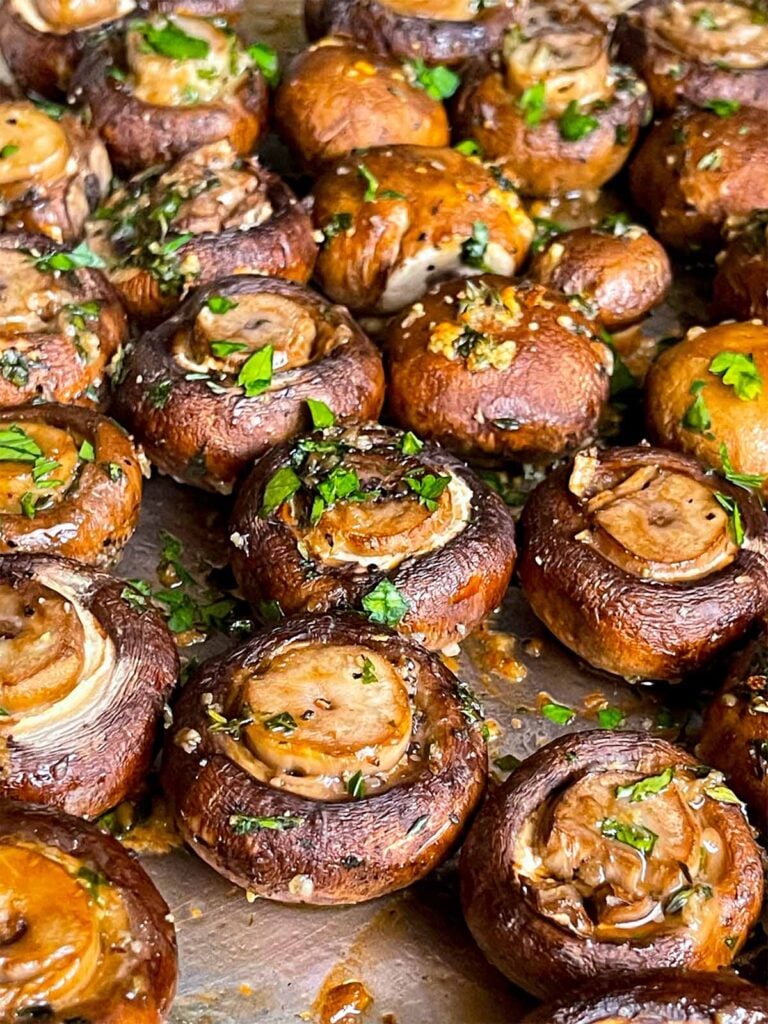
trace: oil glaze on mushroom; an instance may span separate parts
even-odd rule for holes
[[[472,697],[438,659],[418,645],[354,615],[334,616],[301,616],[259,633],[227,656],[208,661],[186,685],[174,710],[174,724],[167,738],[162,777],[184,837],[194,851],[224,877],[260,896],[291,903],[338,904],[360,902],[399,889],[421,878],[448,855],[481,796],[486,776],[486,753]]]
[[[433,445],[425,445],[414,435],[375,425],[329,426],[266,455],[257,465],[240,492],[232,520],[232,564],[241,588],[257,609],[276,606],[286,613],[360,607],[375,621],[394,626],[435,650],[461,641],[503,599],[515,561],[514,521],[503,502],[460,461]]]
[[[467,924],[484,953],[508,978],[535,995],[548,996],[588,979],[617,977],[660,968],[714,971],[731,964],[758,919],[763,893],[761,855],[739,802],[719,773],[704,767],[684,751],[644,733],[598,731],[567,735],[538,750],[489,796],[463,848],[461,862],[462,903]]]
[[[173,638],[154,610],[134,608],[125,597],[125,583],[72,561],[44,555],[0,555],[0,704],[1,710],[0,795],[53,806],[82,817],[96,818],[130,795],[148,772],[164,708],[178,677],[178,659]]]
[[[523,512],[521,549],[518,570],[521,583],[533,610],[561,642],[593,666],[631,679],[678,679],[735,642],[768,608],[768,521],[755,495],[709,473],[690,457],[642,446],[579,453],[572,465],[552,473],[532,494]]]
[[[745,222],[726,225],[727,243],[725,249],[718,257],[718,268],[713,284],[713,298],[716,313],[723,318],[732,317],[738,320],[760,319],[764,322],[768,320],[768,237],[766,233],[767,220],[764,211],[755,211]]]

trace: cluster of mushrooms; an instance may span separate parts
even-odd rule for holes
[[[137,860],[93,822],[137,791],[162,748],[159,777],[184,840],[203,861],[254,897],[322,906],[367,901],[420,880],[459,846],[463,914],[481,950],[510,980],[547,1003],[527,1019],[552,1023],[756,1024],[768,1022],[768,993],[730,970],[761,916],[768,806],[768,391],[768,15],[761,1],[650,0],[620,6],[491,0],[305,0],[309,45],[281,69],[270,47],[241,37],[239,0],[7,0],[0,9],[0,51],[14,79],[0,96],[0,861],[0,1017],[6,1022],[145,1024],[167,1020],[177,980],[175,933],[168,908]],[[639,731],[566,732],[498,783],[490,781],[482,708],[443,660],[502,602],[514,574],[537,617],[583,663],[633,683],[725,681],[708,709],[695,753]],[[244,642],[201,664],[182,689],[176,641],[158,610],[110,573],[136,528],[149,465],[184,485],[232,497],[228,555],[241,594],[265,625]],[[713,277],[708,322],[642,360],[643,331],[671,288],[674,267],[694,263],[702,291]],[[627,377],[645,396],[638,423],[607,441]],[[270,126],[294,156],[291,186],[256,154]],[[636,216],[605,205],[601,188],[622,175]],[[517,493],[503,476],[537,480],[517,523]]]

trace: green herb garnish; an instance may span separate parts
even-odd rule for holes
[[[603,836],[614,839],[644,854],[651,855],[659,836],[643,826],[608,818],[603,820],[600,824],[600,831]]]
[[[309,398],[307,401],[313,425],[317,429],[326,429],[332,427],[336,421],[335,415],[328,405],[322,401]]]
[[[410,603],[391,581],[385,578],[379,582],[375,588],[362,598],[362,605],[368,617],[372,622],[394,627],[400,623],[410,608]]]
[[[257,43],[248,47],[246,51],[251,60],[261,73],[270,87],[274,87],[279,83],[280,73],[278,55],[274,48],[264,43]]]
[[[525,121],[528,126],[534,127],[540,124],[546,111],[546,87],[544,82],[538,82],[523,91],[518,101],[518,107],[523,112]]]
[[[426,92],[428,96],[436,100],[442,100],[452,97],[457,90],[461,82],[460,76],[448,67],[441,65],[427,66],[421,57],[408,61],[407,65],[412,72],[415,83]]]
[[[732,387],[737,397],[744,401],[752,401],[761,396],[763,385],[763,379],[751,355],[726,350],[719,353],[713,358],[708,367],[710,373],[720,377],[723,383],[727,386]]]
[[[554,723],[560,725],[567,725],[571,723],[575,717],[575,712],[571,708],[564,705],[552,702],[548,702],[543,705],[540,710],[542,715]]]
[[[272,345],[267,345],[253,353],[241,367],[237,380],[238,385],[243,387],[247,398],[258,396],[268,389],[272,382],[274,349]]]
[[[277,470],[268,481],[264,490],[262,505],[260,513],[261,517],[267,516],[296,494],[302,485],[300,479],[291,466],[284,466]]]
[[[480,221],[474,221],[472,231],[472,235],[461,244],[461,260],[465,265],[485,271],[485,258],[490,238],[489,226]]]
[[[620,799],[628,799],[630,803],[639,803],[666,790],[672,782],[674,775],[674,770],[671,766],[659,774],[646,777],[633,784],[621,785],[616,788],[616,797]]]
[[[188,34],[173,21],[168,20],[164,26],[158,27],[148,22],[132,22],[129,28],[139,33],[148,52],[153,52],[161,56],[176,60],[198,60],[205,59],[210,54],[210,45],[206,40]]]
[[[305,818],[287,813],[276,816],[253,816],[240,813],[231,814],[228,820],[231,828],[236,835],[247,835],[261,830],[280,831],[286,831],[298,827],[304,823]]]
[[[564,140],[574,142],[580,140],[598,128],[599,122],[594,116],[579,112],[577,101],[571,100],[558,121],[559,133]]]

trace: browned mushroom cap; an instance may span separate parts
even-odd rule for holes
[[[419,78],[417,65],[372,54],[362,45],[340,39],[328,38],[300,53],[289,66],[277,91],[275,102],[275,120],[281,134],[310,171],[317,171],[318,164],[375,145],[410,144],[425,146],[448,146],[449,126],[443,103],[428,93],[428,80],[423,70]]]
[[[583,227],[560,234],[547,246],[535,253],[529,273],[533,279],[568,296],[578,296],[595,306],[600,321],[609,329],[622,329],[638,321],[665,298],[671,283],[671,267],[665,250],[645,229],[620,216],[609,218],[597,227]]]
[[[589,441],[595,436],[600,413],[608,397],[612,355],[597,335],[597,326],[560,296],[537,285],[511,283],[503,278],[486,275],[476,279],[450,281],[437,287],[391,323],[386,344],[389,381],[388,404],[397,423],[467,455],[497,455],[527,461],[551,460]]]
[[[309,36],[313,39],[326,35],[350,36],[373,52],[404,58],[420,58],[431,64],[457,64],[470,57],[492,52],[500,46],[504,31],[518,20],[521,9],[520,0],[504,0],[491,4],[479,3],[475,0],[305,0],[305,17]]]
[[[715,309],[718,315],[744,320],[758,318],[764,321],[768,320],[768,237],[766,233],[766,215],[764,211],[756,211],[746,223],[733,228],[730,239],[724,251],[718,259],[719,264],[713,285],[713,296]]]
[[[768,994],[765,989],[749,983],[735,975],[720,971],[713,974],[676,970],[663,970],[635,976],[622,980],[614,978],[589,982],[570,995],[541,1007],[525,1017],[525,1024],[620,1024],[624,1022],[639,1024],[758,1024],[764,1024],[768,1017]]]
[[[655,233],[663,243],[680,249],[716,246],[720,239],[720,228],[729,217],[747,216],[756,209],[768,208],[768,179],[761,169],[768,160],[768,111],[745,108],[735,116],[722,117],[713,112],[681,109],[654,126],[631,164],[630,185],[635,203],[649,215]]]
[[[45,1020],[55,1024],[91,1020],[100,1024],[158,1024],[167,1017],[176,987],[177,963],[175,934],[168,908],[144,869],[118,842],[86,822],[42,808],[6,799],[0,803],[0,859],[3,903],[7,908],[3,940],[4,971],[0,984],[0,1012],[4,1020]]]
[[[72,81],[71,97],[86,102],[92,112],[94,125],[104,138],[116,168],[127,175],[163,162],[174,160],[199,147],[226,139],[240,156],[249,156],[266,128],[268,95],[267,83],[248,53],[241,47],[234,32],[223,23],[196,18],[157,15],[146,21],[132,21],[125,36],[113,36],[86,55]]]
[[[55,553],[100,567],[115,562],[137,525],[142,488],[141,469],[136,450],[124,430],[109,418],[87,409],[50,403],[0,409],[0,553]]]
[[[425,445],[412,434],[369,424],[331,427],[306,436],[265,456],[257,465],[241,490],[232,520],[232,564],[242,590],[258,609],[278,605],[285,614],[362,606],[372,619],[397,627],[431,649],[440,649],[463,639],[504,597],[515,561],[514,523],[506,506],[464,464],[435,446]]]
[[[599,187],[616,174],[626,161],[640,128],[651,114],[645,84],[629,69],[609,64],[607,35],[597,28],[556,24],[521,40],[519,33],[507,35],[501,68],[493,68],[484,62],[476,62],[467,73],[456,105],[455,127],[462,136],[475,139],[484,155],[525,194],[536,196],[555,195]]]
[[[656,110],[668,112],[682,100],[721,111],[726,115],[735,111],[740,105],[768,109],[768,26],[759,3],[731,0],[643,0],[620,18],[615,39],[619,58],[634,67],[648,84]]]
[[[220,142],[195,150],[170,167],[139,175],[117,191],[88,226],[88,242],[110,268],[109,275],[131,315],[150,323],[172,313],[189,287],[207,283],[228,274],[255,273],[305,282],[311,275],[317,252],[309,216],[285,182],[262,167],[255,157],[241,160],[228,142]]]
[[[7,100],[0,102],[0,220],[3,230],[41,233],[60,243],[73,241],[81,236],[85,220],[109,189],[111,170],[106,150],[98,135],[77,116],[66,113],[58,120],[28,101]]]
[[[119,415],[137,433],[154,463],[175,478],[207,489],[229,492],[240,475],[263,452],[295,435],[308,424],[307,399],[324,402],[340,417],[377,417],[383,401],[384,379],[380,353],[347,313],[302,286],[270,278],[243,275],[220,280],[196,291],[167,322],[144,335],[127,355],[115,400]]]
[[[0,753],[0,795],[51,805],[83,817],[97,817],[132,793],[149,768],[164,702],[168,699],[178,676],[178,660],[174,640],[158,615],[149,609],[136,610],[123,599],[124,583],[72,561],[43,555],[0,555],[0,696],[2,749]]]
[[[60,248],[42,236],[19,234],[0,235],[0,406],[11,406],[35,399],[85,405],[101,405],[106,396],[108,370],[128,336],[126,319],[115,291],[100,272],[82,264],[80,257]],[[56,270],[55,265],[70,269]],[[87,263],[92,261],[83,253]]]
[[[421,878],[447,856],[482,793],[488,768],[476,705],[469,693],[437,658],[418,645],[355,616],[300,616],[260,633],[225,657],[208,661],[187,685],[174,711],[174,725],[167,737],[161,781],[174,804],[180,830],[195,852],[225,877],[261,896],[286,902],[323,904],[356,903],[399,889]]]
[[[735,657],[722,690],[709,706],[705,716],[701,739],[697,752],[706,762],[728,773],[735,791],[748,805],[751,814],[764,833],[768,835],[768,657],[766,649],[766,637],[764,633]]]
[[[661,444],[694,455],[708,465],[738,478],[737,482],[768,492],[768,390],[764,391],[764,380],[768,375],[768,329],[760,323],[725,323],[714,328],[692,328],[684,340],[665,351],[652,367],[646,382],[646,403],[648,430]]]
[[[523,513],[523,538],[518,569],[521,583],[535,613],[566,646],[595,667],[629,678],[677,680],[737,640],[768,608],[768,521],[756,497],[705,471],[693,459],[663,450],[643,446],[580,453],[572,466],[554,473],[535,489]]]
[[[525,257],[533,235],[533,225],[507,182],[497,183],[490,171],[477,161],[451,149],[408,146],[375,149],[335,163],[321,177],[314,190],[313,214],[316,227],[326,236],[317,260],[316,275],[325,294],[358,312],[393,313],[419,298],[433,281],[451,274],[473,275],[485,270],[511,276]]]
[[[643,733],[594,731],[563,736],[538,751],[488,796],[463,848],[461,864],[462,904],[469,929],[489,960],[518,985],[539,996],[562,991],[585,979],[616,977],[661,968],[713,971],[732,962],[759,916],[763,892],[762,858],[740,804],[719,773],[703,767],[685,751]]]

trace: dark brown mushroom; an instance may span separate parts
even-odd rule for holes
[[[174,312],[187,290],[230,274],[253,273],[304,282],[310,278],[317,252],[309,216],[286,184],[276,175],[262,167],[255,156],[240,160],[229,142],[219,142],[194,151],[171,166],[140,174],[114,193],[88,226],[88,242],[108,266],[110,277],[131,314],[147,323]]]
[[[328,35],[350,36],[374,53],[389,54],[402,58],[420,58],[431,64],[457,64],[470,57],[493,51],[500,46],[504,32],[518,20],[522,4],[517,0],[501,0],[488,5],[474,0],[306,0],[304,9],[308,35],[313,39]]]
[[[168,907],[142,866],[115,840],[90,824],[70,816],[16,801],[0,801],[0,858],[3,902],[7,908],[3,921],[3,976],[0,982],[0,1013],[5,1021],[42,1020],[55,1024],[91,1021],[101,1024],[158,1024],[167,1019],[176,986],[177,960],[175,933]]]
[[[124,582],[72,561],[44,555],[4,555],[0,557],[0,732],[0,795],[50,805],[82,817],[95,818],[133,793],[149,769],[162,714],[178,676],[178,659],[173,638],[156,612],[129,603]]]
[[[66,113],[57,119],[28,101],[7,100],[0,102],[0,223],[4,231],[28,232],[46,235],[56,242],[71,242],[81,237],[86,219],[107,192],[111,178],[111,168],[105,147],[95,131],[76,115]]]
[[[704,761],[727,773],[734,790],[748,805],[750,813],[764,834],[768,835],[768,652],[764,633],[735,657],[722,690],[708,707],[697,752]]]
[[[466,455],[493,455],[524,461],[550,461],[594,439],[599,417],[608,398],[612,355],[597,333],[600,327],[562,297],[538,285],[510,283],[508,279],[484,274],[481,278],[449,281],[432,289],[424,298],[391,323],[386,336],[389,408],[397,423]]]
[[[241,489],[232,519],[233,567],[242,590],[257,610],[277,606],[285,613],[363,607],[374,621],[382,621],[405,632],[429,648],[440,649],[460,641],[500,603],[508,586],[515,560],[514,520],[503,502],[461,462],[435,446],[425,445],[413,435],[372,424],[331,427],[305,436],[263,457]]]
[[[142,336],[126,357],[115,401],[119,416],[136,432],[154,463],[173,477],[196,486],[227,493],[255,458],[304,429],[309,424],[308,399],[326,403],[340,418],[358,417],[376,418],[383,402],[384,378],[379,351],[344,310],[299,285],[271,278],[242,275],[217,281],[193,293],[170,319]]]
[[[764,1024],[768,1017],[768,992],[738,977],[721,971],[714,974],[666,969],[621,980],[612,978],[590,982],[573,993],[539,1008],[525,1018],[525,1024],[616,1024],[621,1021],[630,1024],[749,1024]]]
[[[109,373],[127,338],[127,322],[117,295],[100,271],[84,264],[79,254],[68,252],[41,236],[21,234],[0,234],[0,407],[17,405],[34,399],[92,406],[104,405]],[[85,264],[93,262],[84,252]]]
[[[533,237],[533,226],[514,191],[479,162],[453,149],[410,146],[377,148],[334,163],[318,181],[313,192],[313,223],[326,236],[317,260],[316,275],[321,288],[331,298],[357,312],[393,313],[421,297],[431,283],[453,274],[474,275],[485,270],[510,277],[523,261]]]
[[[94,127],[102,134],[115,167],[126,175],[166,162],[173,161],[195,149],[215,142],[228,141],[239,156],[249,157],[267,127],[268,86],[254,59],[241,47],[234,32],[223,23],[198,18],[156,15],[145,21],[130,22],[126,35],[112,36],[86,54],[72,81],[70,95],[74,100],[86,102],[92,113]]]
[[[754,210],[768,208],[768,178],[761,170],[768,160],[768,111],[744,108],[735,116],[720,116],[715,112],[682,107],[651,129],[630,166],[630,185],[633,199],[650,219],[654,232],[664,244],[675,248],[696,250],[717,247],[721,237],[721,229],[728,218],[749,216]]]
[[[660,444],[695,456],[709,466],[735,478],[735,482],[768,493],[768,389],[764,390],[764,375],[768,378],[768,328],[758,323],[724,323],[710,328],[691,328],[685,339],[663,352],[652,367],[646,381],[646,412],[649,432]]]
[[[0,409],[0,553],[59,554],[99,567],[114,563],[137,526],[142,488],[142,474],[139,458],[130,438],[116,422],[89,409],[50,403]]]
[[[530,756],[504,783],[491,792],[464,845],[461,862],[462,905],[469,928],[488,959],[517,984],[536,995],[547,996],[592,978],[613,979],[659,968],[713,971],[732,963],[759,917],[763,893],[762,857],[740,804],[719,773],[704,767],[683,750],[645,733],[592,731],[562,736]]]
[[[582,227],[559,234],[548,244],[537,251],[531,263],[530,276],[535,280],[568,296],[577,296],[593,306],[602,324],[610,330],[621,330],[639,321],[664,300],[670,288],[672,277],[669,259],[663,247],[645,229],[621,216],[613,216],[594,227]]]
[[[683,101],[722,112],[722,116],[731,116],[741,105],[768,110],[768,29],[759,4],[734,0],[642,0],[622,16],[617,27],[615,42],[619,59],[635,68],[648,84],[655,110],[667,113]]]
[[[739,320],[758,319],[768,322],[768,237],[766,233],[767,218],[764,212],[756,211],[745,223],[732,225],[725,250],[718,258],[718,268],[713,284],[713,296],[715,311],[720,317],[733,317]]]
[[[591,665],[630,679],[677,679],[699,667],[737,640],[768,609],[768,521],[755,495],[707,472],[693,459],[660,449],[641,446],[580,453],[572,466],[558,470],[536,488],[525,507],[522,520],[523,533],[518,572],[525,593],[535,613],[564,644]]]
[[[348,155],[353,150],[378,145],[408,144],[446,147],[449,142],[449,126],[440,91],[430,84],[429,71],[409,63],[370,53],[364,46],[339,38],[327,38],[300,53],[288,66],[275,96],[275,121],[280,133],[310,172],[317,172],[320,163]],[[451,87],[458,85],[458,76],[450,76]]]
[[[174,725],[167,738],[161,777],[183,835],[194,851],[224,877],[258,895],[286,902],[322,904],[357,903],[399,889],[421,878],[448,855],[481,796],[486,778],[486,756],[475,704],[468,692],[437,658],[418,645],[354,615],[296,617],[260,633],[227,656],[207,662],[186,685],[174,710]]]
[[[630,69],[610,64],[607,34],[599,27],[585,23],[557,24],[536,31],[529,37],[511,33],[506,38],[500,67],[477,61],[468,70],[457,99],[454,126],[461,137],[475,140],[484,156],[523,193],[534,196],[558,195],[597,188],[614,176],[625,163],[641,127],[651,115],[646,86]]]

